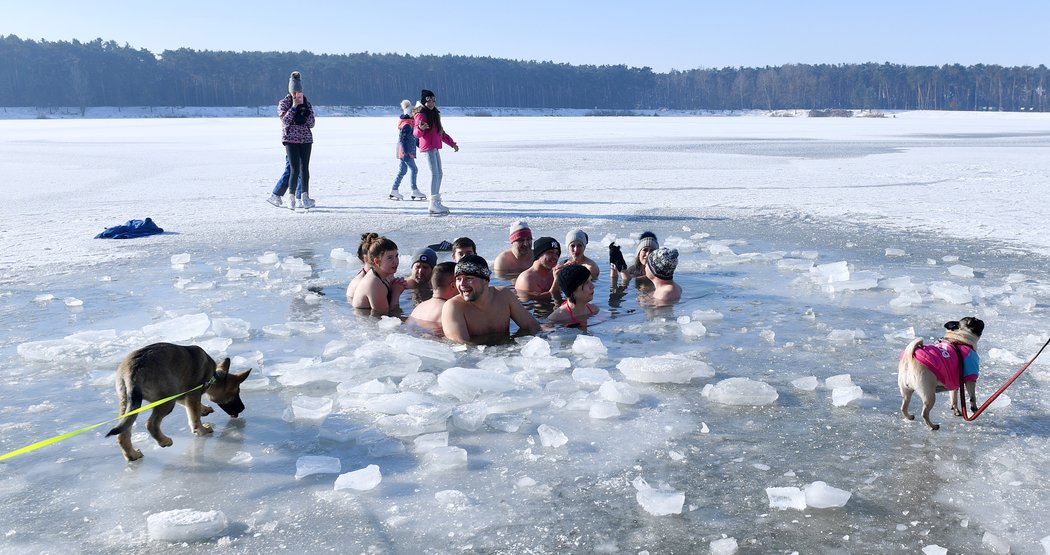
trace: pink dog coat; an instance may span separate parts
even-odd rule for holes
[[[949,341],[942,339],[935,344],[918,346],[914,353],[914,358],[932,371],[940,383],[947,389],[951,390],[960,388],[960,364],[956,350]],[[976,381],[978,377],[980,361],[976,350],[965,344],[956,344],[958,351],[963,356],[963,382]]]

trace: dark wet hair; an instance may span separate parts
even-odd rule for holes
[[[391,240],[385,237],[376,236],[368,245],[368,264],[372,266],[372,261],[381,256],[385,252],[398,249],[397,245]]]
[[[475,242],[471,239],[467,237],[459,237],[454,240],[452,244],[452,248],[454,252],[454,250],[469,247],[475,252],[477,250]]]
[[[455,277],[454,275],[456,263],[449,261],[439,263],[435,267],[431,278],[431,282],[434,289],[438,289],[446,286],[454,281]]]
[[[372,232],[366,232],[361,235],[361,240],[358,247],[357,252],[358,259],[363,263],[367,263],[368,248],[370,243],[380,236],[376,233]]]

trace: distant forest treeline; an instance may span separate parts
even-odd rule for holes
[[[146,50],[99,39],[90,42],[36,41],[0,35],[0,106],[56,107],[63,106],[250,106],[273,104],[285,94],[288,75],[293,68],[301,71],[307,95],[314,104],[353,106],[393,105],[403,98],[417,99],[421,87],[436,91],[442,105],[480,107],[716,110],[840,109],[1049,111],[1048,67],[1005,67],[994,65],[907,66],[889,63],[794,65],[758,68],[697,69],[656,74],[649,68],[582,65],[463,56],[419,56],[363,53],[343,55],[284,52],[220,52],[185,49],[164,51],[159,57]]]

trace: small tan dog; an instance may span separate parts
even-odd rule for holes
[[[931,422],[929,416],[934,405],[936,392],[948,390],[953,412],[957,417],[962,415],[960,403],[967,400],[957,398],[961,383],[969,396],[971,410],[977,411],[975,384],[978,377],[980,361],[975,348],[985,326],[983,321],[975,317],[965,317],[957,321],[951,321],[943,324],[947,331],[941,340],[931,345],[923,345],[922,338],[916,338],[909,343],[901,355],[898,367],[898,383],[903,399],[900,411],[908,421],[915,419],[908,411],[909,402],[914,391],[923,399],[922,419],[931,430],[939,430],[939,425]]]
[[[201,401],[204,394],[235,419],[245,408],[239,396],[240,385],[248,376],[251,369],[239,374],[229,374],[230,359],[226,358],[220,366],[199,346],[183,346],[166,343],[156,343],[132,352],[121,362],[116,372],[116,389],[119,400],[120,415],[141,408],[143,401],[153,402],[183,392],[191,391],[177,400],[154,407],[146,424],[147,430],[161,447],[172,446],[172,439],[160,432],[161,421],[174,409],[175,403],[182,404],[186,411],[190,427],[195,435],[212,434],[211,426],[201,422],[201,417],[215,412]],[[134,414],[123,418],[118,426],[114,427],[106,436],[118,435],[118,443],[126,460],[133,461],[142,458],[142,452],[131,445],[131,430],[138,414]],[[193,391],[189,390],[204,385]]]

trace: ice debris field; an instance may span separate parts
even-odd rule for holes
[[[341,246],[320,254],[262,252],[225,255],[179,253],[140,266],[152,286],[105,275],[70,297],[68,277],[7,294],[6,311],[26,323],[13,336],[53,329],[73,332],[5,346],[4,450],[114,413],[113,368],[126,352],[153,341],[192,343],[233,359],[233,369],[255,368],[241,390],[248,408],[239,420],[213,415],[215,437],[195,438],[177,411],[164,422],[176,445],[159,449],[139,423],[134,439],[147,458],[127,467],[113,442],[94,432],[5,463],[1,484],[9,547],[48,552],[35,531],[45,519],[67,545],[98,552],[165,542],[190,542],[190,552],[217,543],[250,551],[271,543],[295,551],[324,549],[389,552],[630,550],[678,548],[716,552],[825,549],[896,551],[912,546],[1025,545],[1037,553],[1046,497],[1046,403],[1040,394],[1050,379],[1043,363],[973,424],[952,417],[941,398],[934,415],[945,427],[935,434],[899,416],[895,356],[916,333],[937,334],[941,316],[977,312],[993,322],[983,340],[982,398],[1039,346],[1050,283],[1041,267],[1018,270],[1017,261],[994,252],[935,257],[913,245],[880,249],[861,235],[821,250],[795,250],[758,238],[726,238],[702,230],[736,225],[712,220],[660,230],[663,242],[683,252],[678,274],[687,298],[672,310],[652,311],[615,292],[597,296],[605,314],[585,335],[559,328],[508,346],[464,347],[433,340],[389,317],[375,320],[352,313],[340,293],[355,267]],[[603,238],[629,247],[635,239],[627,231]],[[598,290],[610,291],[604,274]]]

